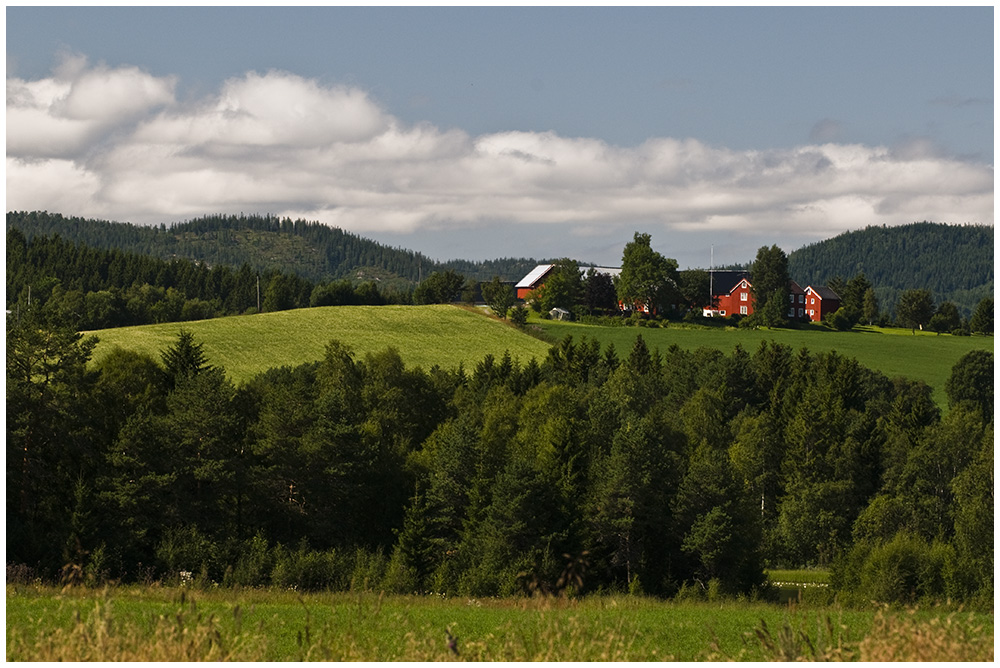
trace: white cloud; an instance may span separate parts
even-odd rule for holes
[[[50,78],[35,81],[7,80],[7,205],[10,209],[38,209],[141,223],[168,222],[210,213],[259,211],[317,220],[362,233],[455,229],[497,221],[525,224],[577,224],[589,234],[632,227],[638,220],[680,232],[756,235],[780,244],[783,238],[832,234],[873,224],[901,224],[921,220],[993,223],[993,167],[946,157],[918,138],[890,147],[820,143],[789,149],[735,151],[690,139],[654,138],[637,147],[617,147],[595,138],[566,138],[555,133],[505,132],[473,137],[458,129],[443,130],[428,124],[405,126],[358,88],[326,85],[285,72],[251,73],[226,81],[214,95],[188,103],[177,102],[173,78],[158,78],[134,68],[93,67],[80,58],[67,60]],[[818,123],[814,138],[834,137],[835,122]]]
[[[87,68],[85,58],[71,57],[66,59],[51,78],[35,81],[26,81],[16,78],[7,78],[7,155],[28,158],[79,158],[83,152],[99,148],[106,139],[103,135],[112,130],[127,130],[129,123],[139,119],[151,111],[174,103],[175,78],[158,78],[131,67],[110,70],[102,66]]]

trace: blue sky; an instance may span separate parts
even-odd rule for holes
[[[340,8],[105,8],[7,7],[7,208],[38,209],[146,224],[177,221],[209,213],[266,212],[327,222],[392,245],[416,249],[438,258],[563,257],[614,265],[635,231],[649,232],[657,249],[685,266],[707,266],[712,246],[717,263],[750,261],[759,246],[776,243],[788,251],[847,230],[917,221],[993,224],[993,7],[955,8],[601,8]]]

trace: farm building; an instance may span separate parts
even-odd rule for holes
[[[703,308],[703,315],[707,317],[718,316],[724,317],[735,314],[746,316],[754,313],[752,286],[749,273],[744,271],[711,271],[713,304]],[[809,319],[813,321],[821,321],[824,316],[837,310],[840,306],[840,298],[833,290],[824,286],[810,286],[804,289],[794,281],[789,282],[789,308],[786,315],[790,319]]]
[[[733,314],[748,315],[753,312],[750,276],[749,272],[743,271],[710,271],[712,303],[703,308],[703,315],[708,317],[717,316],[725,317]]]
[[[831,314],[840,308],[841,304],[841,298],[831,289],[824,286],[808,286],[804,292],[804,298],[805,310],[811,321],[821,321],[826,315]]]
[[[542,264],[537,266],[515,285],[516,295],[517,299],[523,300],[531,292],[543,286],[546,278],[551,271],[555,268],[555,264]],[[580,266],[581,274],[585,274],[588,270],[592,268],[599,273],[610,275],[613,278],[621,272],[621,268]]]

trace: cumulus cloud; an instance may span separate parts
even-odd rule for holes
[[[174,103],[175,78],[157,78],[133,67],[110,69],[102,66],[88,67],[85,59],[77,56],[66,59],[51,78],[35,81],[7,78],[7,157],[66,159],[80,158],[86,151],[99,148],[108,132],[127,130],[129,125],[154,110]]]
[[[152,76],[136,68],[107,68],[71,58],[50,77],[35,81],[7,78],[7,209],[39,209],[142,223],[169,222],[210,213],[259,211],[317,220],[358,232],[457,229],[490,221],[529,224],[575,224],[592,235],[596,229],[631,228],[638,220],[675,230],[768,235],[833,234],[871,224],[924,221],[993,223],[993,166],[948,158],[917,138],[890,147],[836,144],[837,122],[824,119],[814,127],[811,144],[789,149],[737,151],[680,138],[655,138],[633,147],[614,146],[599,139],[563,137],[553,132],[503,132],[478,136],[426,124],[404,125],[359,88],[327,85],[286,72],[250,73],[228,80],[206,98],[181,103],[175,97],[175,79]]]

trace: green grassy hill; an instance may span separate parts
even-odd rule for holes
[[[120,328],[92,332],[100,338],[94,357],[95,361],[114,346],[146,352],[159,359],[160,352],[172,344],[181,328],[192,332],[213,365],[223,366],[234,381],[239,383],[271,367],[296,365],[322,358],[326,344],[334,338],[350,346],[359,357],[395,346],[408,366],[455,368],[461,363],[469,369],[489,353],[497,357],[508,351],[523,364],[533,357],[543,361],[550,345],[480,313],[452,305],[426,306],[344,306],[303,309],[191,322]],[[933,388],[935,401],[944,408],[947,404],[944,386],[954,364],[971,349],[993,350],[993,337],[959,337],[895,329],[861,328],[846,333],[819,329],[731,329],[677,326],[660,328],[607,327],[532,319],[554,341],[568,335],[597,339],[604,346],[613,342],[620,357],[627,355],[639,333],[651,348],[665,350],[673,343],[685,349],[711,347],[730,355],[737,344],[752,354],[763,340],[772,340],[799,349],[806,348],[814,352],[834,350],[892,378],[899,376],[922,380]]]
[[[397,349],[407,366],[454,368],[462,363],[469,369],[489,353],[499,358],[507,350],[524,364],[534,356],[540,361],[547,355],[548,345],[490,317],[455,306],[435,305],[431,306],[341,306],[294,310],[191,322],[119,328],[89,332],[100,337],[93,359],[99,359],[115,346],[148,353],[158,360],[161,352],[174,342],[180,329],[190,330],[212,364],[224,367],[232,381],[239,383],[271,367],[294,366],[322,358],[327,343],[335,338],[351,347],[359,358],[392,347]]]
[[[791,346],[795,351],[805,348],[815,353],[834,350],[892,378],[900,376],[924,381],[933,388],[933,399],[942,408],[948,406],[944,386],[954,364],[969,351],[975,349],[993,350],[993,338],[980,336],[962,337],[921,332],[914,334],[908,329],[857,328],[849,332],[837,332],[821,328],[793,329],[747,329],[673,326],[662,328],[606,327],[551,321],[537,321],[552,339],[560,339],[568,334],[577,339],[584,336],[599,340],[603,346],[613,342],[620,357],[627,355],[640,333],[650,349],[657,348],[664,351],[673,343],[684,349],[692,350],[703,346],[717,349],[729,356],[738,343],[751,355],[765,339]]]

